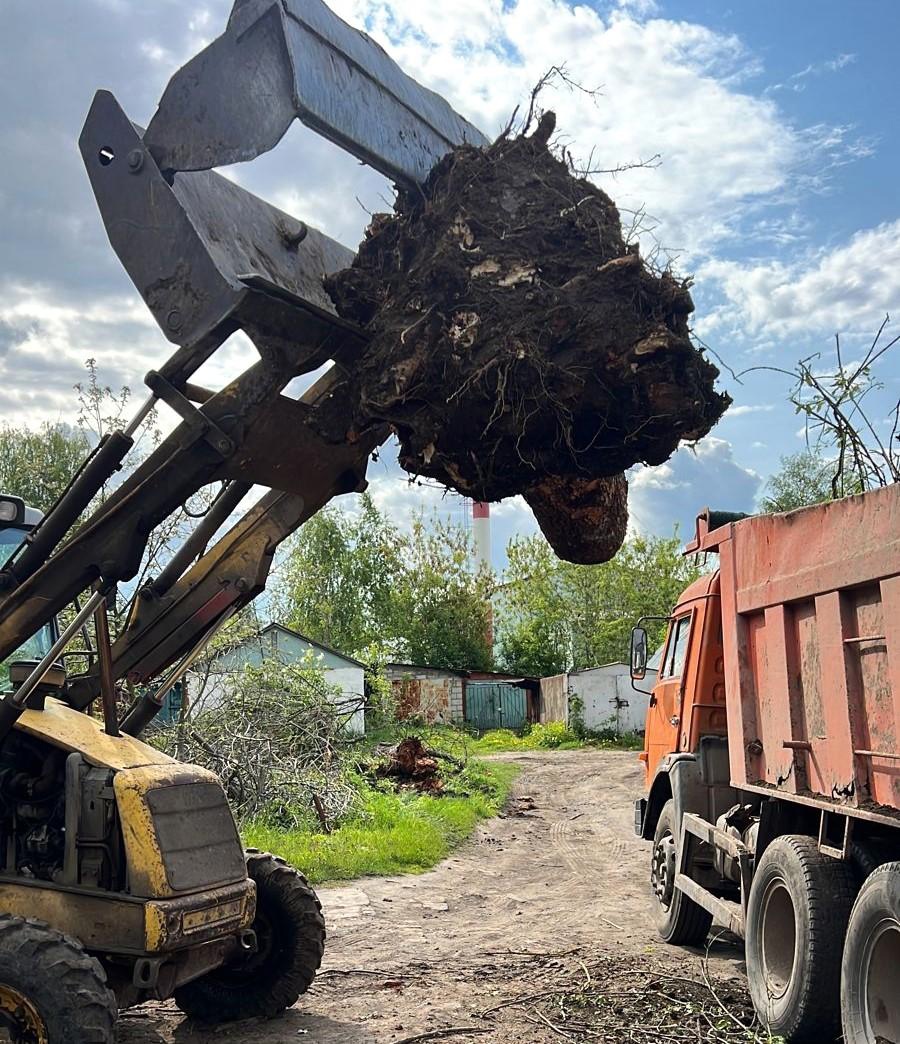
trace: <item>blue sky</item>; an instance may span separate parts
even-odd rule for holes
[[[828,354],[837,331],[852,358],[888,312],[900,314],[899,100],[893,55],[900,32],[900,4],[890,0],[712,3],[705,0],[623,0],[576,5],[557,0],[334,0],[339,15],[371,32],[412,75],[439,91],[487,133],[496,133],[546,68],[561,63],[584,85],[602,87],[596,102],[560,88],[546,96],[575,152],[585,156],[594,148],[608,166],[660,153],[661,165],[602,182],[626,213],[645,208],[642,248],[669,250],[681,272],[695,274],[696,330],[736,372],[754,366],[787,366],[816,350]],[[167,348],[105,241],[75,145],[94,88],[111,87],[134,120],[146,123],[172,71],[225,26],[228,1],[46,0],[6,0],[0,51],[0,317],[0,416],[14,424],[71,418],[72,392],[85,358],[95,355],[108,382],[138,387],[144,371],[160,363]],[[749,511],[780,456],[802,448],[800,423],[786,402],[788,379],[760,370],[738,383],[722,374],[736,405],[694,451],[682,450],[667,464],[632,476],[632,522],[639,530],[669,533],[705,505]],[[391,189],[383,179],[298,126],[273,153],[229,172],[240,183],[352,246],[360,239],[368,210],[383,209]],[[371,472],[376,500],[400,521],[420,504],[460,513],[434,490],[407,486],[388,454]],[[513,500],[495,511],[496,558],[506,537],[535,530],[525,505]],[[238,341],[202,376],[212,385],[245,365],[253,352]],[[879,409],[896,400],[900,382],[897,356],[887,355],[878,372],[886,387]]]

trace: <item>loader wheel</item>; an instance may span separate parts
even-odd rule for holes
[[[113,1044],[117,1010],[115,995],[108,987],[105,972],[97,960],[87,954],[77,941],[54,930],[41,921],[3,916],[0,920],[0,1041],[9,1041],[13,1044]]]
[[[746,928],[746,961],[750,995],[759,1019],[772,1036],[782,1037],[791,1044],[823,1044],[840,1037],[839,998],[842,948],[856,889],[854,870],[849,863],[821,854],[815,838],[786,834],[771,843],[757,864],[748,902]]]
[[[853,906],[845,942],[842,970],[841,1001],[844,1040],[850,1044],[900,1043],[900,996],[897,989],[897,972],[900,967],[900,861],[881,865],[865,882]]]
[[[705,939],[712,923],[712,915],[675,887],[677,846],[675,802],[669,799],[661,811],[654,837],[651,861],[651,885],[657,902],[655,920],[658,931],[663,940],[674,945],[701,945]]]
[[[326,932],[319,900],[303,876],[280,858],[253,850],[247,850],[248,875],[257,885],[257,914],[252,926],[259,946],[256,951],[177,989],[174,996],[177,1006],[188,1015],[204,1022],[218,1023],[254,1017],[271,1017],[292,1006],[311,984],[323,957]]]

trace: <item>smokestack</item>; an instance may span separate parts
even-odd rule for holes
[[[474,572],[478,572],[484,567],[490,569],[492,565],[491,552],[490,505],[486,502],[473,502],[473,509]],[[487,608],[486,632],[485,637],[489,649],[493,650],[493,610],[489,601]]]
[[[491,542],[490,519],[490,504],[485,502],[473,502],[473,529],[474,551],[474,566],[476,572],[484,566],[491,568]]]

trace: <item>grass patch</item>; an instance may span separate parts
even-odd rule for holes
[[[420,723],[411,723],[405,731],[401,725],[373,731],[367,738],[367,744],[394,743],[407,731],[421,737],[425,745],[463,758],[493,753],[540,750],[600,749],[638,751],[644,748],[643,735],[636,733],[616,734],[610,730],[597,731],[581,730],[577,732],[560,722],[533,725],[521,732],[508,729],[489,730],[479,735],[454,726],[425,726]]]
[[[489,731],[471,741],[470,752],[477,754],[509,751],[598,749],[621,750],[642,750],[644,746],[643,736],[634,732],[620,735],[606,732],[577,734],[560,723],[550,723],[545,725],[535,725],[525,734],[503,729]]]
[[[359,809],[330,834],[301,830],[286,831],[263,823],[250,823],[243,829],[244,843],[279,855],[302,871],[312,883],[343,880],[369,875],[388,875],[406,872],[422,872],[442,860],[453,847],[469,836],[479,821],[494,815],[503,807],[518,770],[517,766],[469,762],[464,771],[454,778],[446,796],[436,797],[391,792],[368,786],[361,787]]]

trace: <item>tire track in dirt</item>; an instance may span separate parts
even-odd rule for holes
[[[659,943],[650,914],[647,846],[632,835],[632,801],[642,790],[642,770],[633,753],[602,751],[551,751],[496,757],[523,765],[505,814],[480,826],[470,840],[436,868],[421,875],[364,879],[320,892],[330,933],[324,967],[311,992],[281,1019],[211,1029],[189,1025],[170,1004],[150,1006],[124,1018],[119,1044],[298,1044],[389,1044],[408,1035],[477,1022],[479,1012],[520,995],[524,968],[555,970],[559,953],[604,954],[637,966],[653,958],[695,975],[697,958]],[[515,1008],[504,1008],[505,1018],[479,1039],[498,1044],[560,1042],[558,1035],[517,1015]],[[741,953],[719,945],[711,961],[711,969],[733,972]]]

